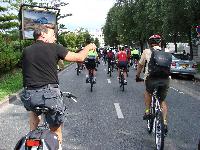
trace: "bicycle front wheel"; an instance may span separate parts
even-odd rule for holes
[[[158,111],[156,115],[155,122],[155,138],[156,150],[163,150],[164,148],[164,125],[162,113],[161,111]]]

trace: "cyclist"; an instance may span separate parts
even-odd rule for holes
[[[131,58],[133,61],[135,66],[134,66],[137,70],[137,65],[139,60],[140,54],[139,56],[139,51],[135,48],[133,48],[131,52]]]
[[[116,58],[118,62],[117,66],[118,68],[118,80],[120,77],[120,69],[123,68],[124,74],[124,80],[125,78],[124,83],[127,84],[127,79],[126,81],[127,75],[127,65],[128,63],[127,54],[124,48],[125,47],[119,47],[119,51],[116,55]]]
[[[91,68],[94,76],[93,80],[95,84],[96,82],[96,60],[98,59],[98,55],[96,51],[97,50],[91,49],[88,53],[87,60],[86,58],[85,64],[88,71],[88,75],[86,75],[86,83],[89,83],[89,71]]]
[[[113,52],[111,48],[107,54],[108,68],[109,69],[109,66],[111,69],[112,72],[113,70],[114,64],[113,64],[115,57],[114,53]],[[108,75],[109,73],[109,71],[108,69],[107,73]]]
[[[126,45],[124,46],[127,56],[127,63],[128,61],[127,68],[128,73],[129,71],[130,63],[131,55],[131,51],[128,45]]]
[[[136,81],[140,79],[140,74],[145,64],[146,61],[147,63],[145,70],[144,78],[146,87],[146,89],[144,93],[144,101],[146,108],[145,107],[145,112],[143,118],[145,120],[149,118],[150,116],[150,112],[151,98],[154,88],[154,84],[155,86],[158,82],[162,82],[164,85],[160,90],[161,106],[163,112],[164,126],[165,130],[165,134],[167,134],[168,130],[167,125],[167,110],[168,112],[167,104],[165,100],[169,86],[169,78],[155,77],[150,77],[148,71],[148,64],[150,61],[151,56],[152,52],[150,49],[145,49],[142,54],[141,59],[139,60],[136,77]],[[161,36],[159,35],[153,35],[148,39],[148,43],[150,47],[150,48],[154,48],[156,50],[162,50],[161,47]]]
[[[61,149],[62,139],[62,131],[61,127],[64,121],[65,113],[65,106],[62,99],[61,93],[59,88],[59,84],[57,72],[57,63],[59,59],[70,61],[83,61],[87,55],[89,50],[96,49],[96,45],[92,44],[87,45],[81,52],[77,53],[71,52],[61,45],[55,43],[56,39],[55,32],[55,27],[48,25],[42,25],[33,31],[33,35],[36,42],[30,46],[26,47],[23,51],[22,58],[22,62],[23,84],[24,90],[22,94],[21,99],[24,104],[25,108],[29,111],[29,118],[30,130],[35,130],[40,122],[39,116],[40,114],[36,112],[34,108],[39,105],[43,104],[51,110],[46,116],[46,120],[49,125],[51,131],[57,133],[60,147],[59,150]]]
[[[106,61],[107,57],[106,58],[107,54],[107,49],[105,47],[103,50],[103,60],[106,65],[106,63],[107,59]]]

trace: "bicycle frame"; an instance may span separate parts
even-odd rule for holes
[[[154,91],[152,97],[150,112],[151,113],[151,117],[147,122],[149,134],[150,132],[151,134],[152,128],[155,134],[155,139],[156,149],[159,150],[163,150],[164,148],[164,125],[162,111],[160,103],[160,100],[157,95],[158,89],[154,89]]]

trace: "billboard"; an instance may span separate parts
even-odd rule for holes
[[[22,25],[22,35],[23,39],[33,39],[33,33],[34,29],[38,27],[38,26],[45,25],[55,26],[56,28],[56,19],[57,15],[56,12],[40,10],[32,9],[22,9]]]

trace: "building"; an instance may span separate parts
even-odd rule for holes
[[[104,39],[103,31],[104,30],[100,29],[101,30],[97,29],[93,31],[92,30],[91,34],[95,40],[95,38],[98,38],[100,45],[100,47],[104,47],[105,44]]]

